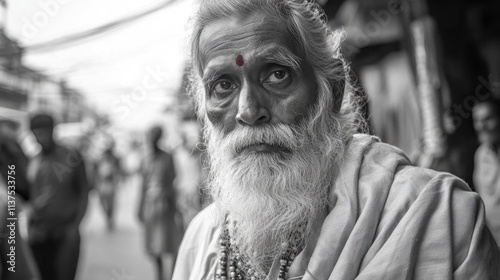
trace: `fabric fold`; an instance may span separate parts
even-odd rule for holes
[[[330,189],[329,208],[319,231],[312,233],[304,251],[295,260],[289,272],[304,273],[302,280],[317,280],[321,279],[340,280],[414,279],[500,279],[500,255],[498,248],[484,222],[484,207],[478,195],[470,190],[466,183],[452,175],[412,166],[409,160],[399,149],[379,142],[377,138],[365,135],[356,135],[348,144],[343,160],[333,172],[333,184]],[[211,209],[206,209],[193,223],[181,247],[181,251],[189,251],[192,256],[181,256],[176,267],[175,280],[194,280],[205,279],[202,272],[212,269],[205,263],[216,264],[217,247],[214,243],[216,227],[210,228],[204,225]],[[193,271],[189,274],[182,274],[178,271],[187,271],[186,266]],[[191,275],[184,278],[178,275]]]

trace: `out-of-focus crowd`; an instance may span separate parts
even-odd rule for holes
[[[39,148],[28,157],[24,151],[31,149],[19,141],[18,132],[19,124],[10,120],[0,120],[0,217],[2,221],[13,223],[11,228],[3,226],[0,230],[0,267],[1,279],[12,280],[42,279],[59,280],[75,279],[80,253],[81,239],[79,227],[87,209],[89,193],[97,195],[105,217],[108,232],[114,231],[116,226],[116,207],[117,193],[122,185],[132,185],[140,188],[140,195],[137,199],[137,217],[144,230],[145,250],[156,266],[158,279],[169,279],[173,269],[177,251],[185,229],[191,220],[207,203],[203,194],[203,178],[201,153],[198,145],[199,133],[196,125],[182,131],[180,144],[174,148],[169,148],[165,145],[166,133],[163,127],[157,126],[150,129],[147,134],[130,140],[126,146],[126,151],[119,151],[116,140],[105,127],[96,127],[77,137],[56,137],[58,126],[50,115],[39,114],[31,117],[29,127]],[[15,269],[15,273],[8,272]]]

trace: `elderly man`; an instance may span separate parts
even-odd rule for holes
[[[329,31],[320,7],[307,1],[281,0],[260,0],[246,1],[208,0],[202,2],[195,22],[192,43],[193,66],[192,89],[198,103],[199,115],[204,121],[210,167],[208,184],[214,203],[199,214],[190,225],[181,246],[174,274],[174,280],[225,279],[454,279],[500,279],[499,252],[484,222],[484,210],[480,198],[462,181],[452,176],[412,166],[402,152],[369,136],[355,134],[359,128],[360,119],[352,89],[347,78],[347,69],[338,49],[342,34]]]
[[[476,152],[475,157],[474,183],[479,194],[484,201],[486,213],[486,222],[494,237],[497,243],[500,243],[500,100],[489,99],[474,106],[473,111],[474,126],[479,138],[481,145]]]

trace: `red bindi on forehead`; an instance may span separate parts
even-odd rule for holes
[[[236,58],[236,64],[239,66],[243,66],[244,64],[244,59],[242,55],[238,55]]]

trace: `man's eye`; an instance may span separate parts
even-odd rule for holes
[[[267,79],[267,82],[270,83],[278,83],[282,82],[287,79],[288,79],[290,74],[285,70],[278,70],[272,72]]]
[[[214,93],[218,95],[222,95],[231,93],[235,88],[236,90],[236,85],[230,82],[226,81],[219,81],[221,82],[217,82],[213,87],[213,93]]]

